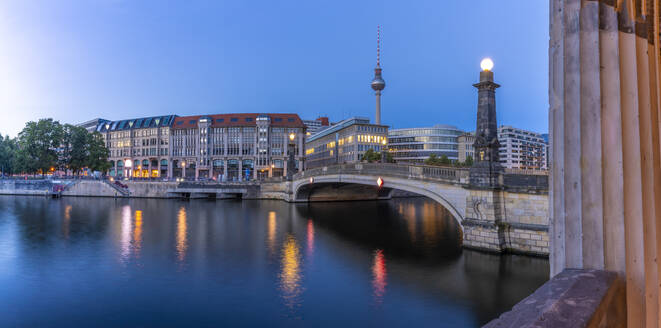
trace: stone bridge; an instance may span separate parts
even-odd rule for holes
[[[521,172],[507,171],[499,175],[499,188],[487,188],[471,185],[468,168],[372,163],[358,163],[356,164],[345,164],[309,169],[294,175],[290,188],[291,195],[289,199],[294,202],[335,201],[381,199],[388,199],[397,194],[406,193],[428,197],[446,208],[462,229],[464,246],[472,248],[501,252],[508,251],[547,256],[549,243],[548,230],[548,176],[539,172]]]

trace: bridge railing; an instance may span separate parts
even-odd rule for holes
[[[376,163],[354,163],[352,164],[341,164],[307,169],[294,175],[294,179],[299,179],[317,176],[337,174],[353,174],[360,175],[393,176],[413,179],[428,180],[439,180],[454,183],[468,183],[468,168],[439,167],[434,166]]]

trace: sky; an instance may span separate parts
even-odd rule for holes
[[[495,79],[502,86],[497,91],[498,123],[544,133],[548,131],[548,0],[465,0],[457,1],[435,0],[332,0],[171,1],[149,0],[2,0],[0,8],[0,134],[15,136],[28,121],[51,117],[63,123],[78,123],[99,117],[112,120],[169,114],[186,115],[226,113],[297,113],[305,120],[327,115],[333,122],[353,116],[374,117],[374,93],[370,86],[376,59],[376,32],[378,24],[382,26],[381,64],[386,85],[382,98],[382,122],[393,128],[421,127],[448,123],[467,131],[475,130],[477,93],[472,84],[478,82],[481,58],[493,58]]]

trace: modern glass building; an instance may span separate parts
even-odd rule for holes
[[[387,143],[388,127],[381,125],[371,124],[368,118],[358,117],[354,117],[339,122],[313,135],[309,136],[305,144],[306,162],[305,167],[310,168],[342,163],[349,163],[361,161],[364,153],[369,149],[379,152],[383,149],[387,149]]]
[[[444,155],[453,161],[458,161],[458,137],[465,132],[454,126],[448,125],[435,125],[432,127],[397,129],[393,129],[388,132],[388,143],[390,152],[396,162],[407,163],[423,163],[430,155],[435,154],[438,158]]]

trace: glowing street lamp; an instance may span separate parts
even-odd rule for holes
[[[379,188],[383,186],[384,182],[384,180],[380,177],[379,177],[376,182],[377,182],[377,184]]]
[[[290,141],[294,141],[295,137],[295,134],[294,133],[290,133],[289,136]]]
[[[314,178],[312,177],[311,176],[309,180],[310,184],[314,183]]]
[[[491,71],[494,65],[493,61],[489,58],[485,58],[481,61],[480,65],[483,71]]]

